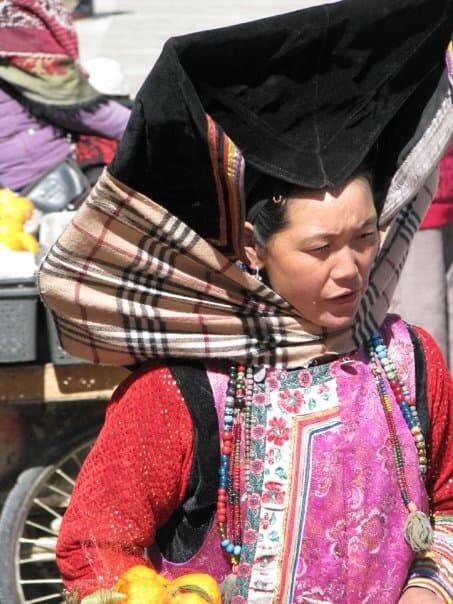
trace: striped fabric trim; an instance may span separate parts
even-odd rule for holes
[[[353,328],[327,334],[302,318],[274,291],[237,267],[222,251],[230,242],[240,258],[242,253],[242,227],[244,215],[243,158],[236,146],[210,117],[206,118],[207,136],[219,203],[223,209],[224,221],[217,241],[206,241],[164,208],[115,179],[106,171],[41,265],[38,284],[43,300],[53,312],[63,347],[73,355],[97,363],[120,365],[136,364],[152,358],[214,358],[279,367],[299,366],[327,354],[344,354],[359,346],[383,322],[412,238],[436,188],[436,177],[432,170],[439,161],[453,131],[453,107],[448,94],[422,137],[393,178],[380,222],[382,238],[381,248]]]
[[[453,604],[453,598],[445,588],[441,585],[437,579],[427,578],[420,576],[415,578],[408,581],[405,591],[411,587],[417,587],[427,589],[433,592],[441,598],[441,600],[449,604]]]
[[[237,258],[241,258],[242,252],[242,244],[243,226],[245,219],[245,206],[243,182],[244,178],[245,162],[242,155],[229,137],[225,135],[213,119],[207,115],[207,133],[208,145],[217,193],[217,201],[220,219],[219,224],[219,239],[209,239],[209,242],[222,252],[233,249]]]
[[[294,441],[292,447],[292,458],[294,465],[293,475],[287,511],[285,535],[282,541],[284,548],[282,552],[280,582],[275,602],[293,602],[297,567],[300,557],[308,500],[310,491],[309,487],[312,470],[312,456],[314,441],[318,435],[333,429],[341,424],[338,414],[338,407],[321,412],[312,414],[308,417],[296,417],[294,421]]]
[[[424,554],[416,558],[411,568],[407,587],[425,587],[434,591],[447,602],[453,603],[453,516],[441,515],[433,516],[434,538],[432,549]]]

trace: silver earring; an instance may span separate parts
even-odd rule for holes
[[[260,273],[260,269],[257,267],[256,267],[254,272],[254,276],[258,281],[262,281],[262,277]]]
[[[243,272],[248,272],[249,269],[248,268],[247,264],[246,264],[239,260],[237,260],[236,262],[235,260],[235,265]]]

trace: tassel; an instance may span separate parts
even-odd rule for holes
[[[222,604],[230,604],[234,595],[236,584],[236,575],[232,573],[226,576],[220,587],[220,589],[222,596]]]
[[[429,550],[433,542],[434,535],[432,526],[427,515],[423,512],[414,508],[416,506],[411,502],[408,506],[410,512],[407,519],[405,529],[405,538],[408,543],[414,552],[419,552]]]

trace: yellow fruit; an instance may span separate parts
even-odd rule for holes
[[[122,574],[115,586],[114,590],[128,596],[123,604],[158,604],[164,601],[168,581],[161,576],[154,570],[144,565],[135,565]]]
[[[17,224],[9,222],[0,222],[0,245],[4,246],[12,250],[19,251],[23,250],[23,246],[19,236],[20,232],[20,227],[17,226]]]
[[[35,254],[39,251],[40,247],[38,242],[36,238],[32,234],[25,232],[18,233],[18,237],[22,245],[23,250],[31,252]]]
[[[18,207],[21,207],[23,211],[25,216],[25,220],[26,220],[30,219],[34,211],[34,205],[32,201],[26,197],[18,196],[15,201]]]
[[[17,233],[22,232],[22,224],[16,220],[10,218],[2,218],[0,214],[0,232],[4,233],[5,232],[12,232]]]
[[[0,192],[0,220],[10,219],[16,222],[20,222],[22,224],[28,220],[32,216],[34,209],[34,205],[32,201],[27,198],[19,196],[13,192],[7,189],[2,189]]]
[[[165,604],[221,604],[221,595],[219,587],[215,579],[208,574],[202,573],[187,573],[170,582],[168,589],[168,596]]]
[[[143,565],[136,565],[127,570],[119,579],[114,588],[115,592],[127,595],[127,599],[121,604],[221,604],[221,594],[217,583],[214,578],[207,574],[201,573],[187,573],[173,580],[167,580],[152,569]]]
[[[18,195],[11,190],[7,188],[1,188],[0,191],[0,203],[4,203],[17,196]]]

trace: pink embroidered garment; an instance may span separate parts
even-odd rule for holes
[[[243,536],[243,552],[238,570],[238,594],[234,597],[233,604],[258,604],[311,602],[326,603],[395,603],[405,584],[413,553],[403,537],[407,513],[399,491],[388,430],[366,352],[361,348],[356,354],[333,363],[300,370],[268,370],[266,380],[258,386],[254,398],[254,414],[252,436],[251,484],[242,503],[246,519]],[[176,566],[164,560],[157,567],[168,576],[179,575],[188,568],[211,573],[221,581],[230,570],[220,549],[217,529],[214,525],[198,554],[185,564]],[[419,509],[428,511],[427,497],[418,469],[417,455],[413,439],[396,404],[392,399],[396,428],[404,452],[410,492]],[[383,333],[390,342],[389,353],[414,394],[413,347],[408,333],[401,321],[387,320]],[[209,375],[219,416],[223,418],[223,404],[227,383],[226,374],[211,371]]]

